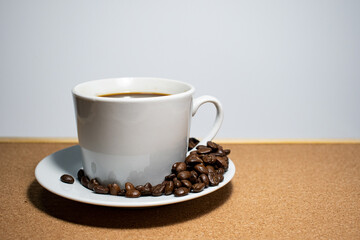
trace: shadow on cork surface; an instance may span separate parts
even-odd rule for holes
[[[36,208],[53,217],[69,222],[93,227],[131,229],[132,228],[149,228],[170,225],[180,223],[197,218],[214,210],[224,204],[230,197],[233,191],[233,187],[231,182],[217,191],[203,197],[180,203],[158,207],[146,208],[139,209],[135,208],[120,208],[106,207],[87,204],[74,201],[63,198],[52,193],[43,188],[35,179],[28,187],[27,196],[30,201]]]

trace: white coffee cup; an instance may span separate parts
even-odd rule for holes
[[[154,185],[162,182],[165,176],[169,174],[173,163],[182,161],[186,158],[191,120],[199,106],[207,102],[213,103],[217,110],[215,122],[210,132],[199,144],[205,144],[214,138],[220,128],[223,118],[223,111],[220,103],[216,98],[209,96],[203,96],[193,100],[194,87],[186,83],[173,80],[157,78],[114,78],[89,81],[75,86],[72,91],[74,100],[77,123],[78,137],[83,156],[83,165],[85,173],[90,179],[97,178],[101,183],[106,184],[115,182],[123,186],[127,181],[137,185],[149,182]],[[100,95],[125,92],[143,92],[171,94],[167,96],[140,98],[120,98],[100,97]]]

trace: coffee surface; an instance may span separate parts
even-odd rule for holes
[[[152,92],[125,92],[123,93],[113,93],[109,94],[99,95],[99,97],[103,97],[118,98],[143,98],[156,97],[167,96],[171,94],[158,93]]]

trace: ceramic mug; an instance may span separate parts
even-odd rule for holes
[[[191,119],[202,104],[209,102],[215,105],[217,112],[214,124],[210,132],[199,144],[204,144],[213,139],[220,127],[223,119],[223,111],[220,103],[215,97],[205,96],[193,99],[194,87],[186,83],[173,80],[157,78],[111,78],[91,81],[79,84],[72,89],[76,116],[78,137],[83,156],[83,166],[85,173],[90,179],[97,178],[102,184],[117,183],[123,187],[126,182],[132,182],[135,186],[149,182],[154,185],[162,182],[165,176],[169,174],[173,163],[182,161],[186,158]],[[137,98],[119,98],[101,97],[101,95],[125,92],[144,92],[170,94],[166,96]]]

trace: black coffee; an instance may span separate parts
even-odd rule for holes
[[[124,93],[115,93],[109,94],[99,95],[99,97],[103,97],[118,98],[143,98],[156,97],[167,96],[171,94],[158,93],[150,92],[126,92]]]

